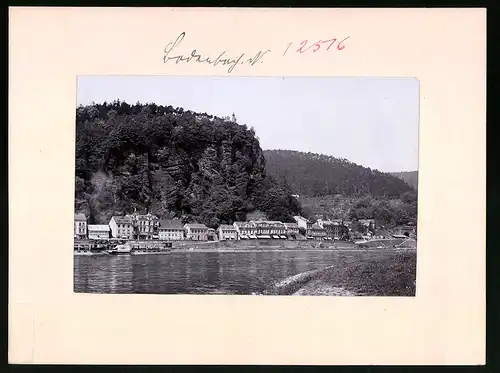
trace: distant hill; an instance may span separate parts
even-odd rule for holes
[[[266,160],[266,172],[280,181],[286,181],[294,193],[311,197],[340,195],[347,197],[358,197],[366,195],[383,198],[396,198],[407,192],[412,191],[411,187],[403,180],[389,173],[385,173],[358,165],[347,160],[320,154],[286,150],[264,150],[264,156]]]
[[[393,175],[403,180],[414,189],[417,190],[418,188],[418,171],[408,171],[406,172],[396,172],[390,173]]]

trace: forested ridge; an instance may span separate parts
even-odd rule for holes
[[[414,189],[417,190],[418,188],[418,171],[405,171],[401,172],[394,172],[391,174],[403,180]]]
[[[358,165],[347,160],[321,154],[300,152],[291,150],[265,150],[266,165],[268,173],[286,179],[294,193],[309,196],[342,195],[348,197],[359,197],[367,195],[374,197],[393,198],[412,190],[410,186],[398,177]]]
[[[347,160],[325,155],[288,150],[264,150],[267,171],[278,179],[289,185],[293,193],[298,195],[302,208],[303,215],[312,219],[323,218],[343,219],[355,221],[359,219],[375,219],[377,225],[388,229],[407,224],[417,225],[417,210],[418,198],[417,191],[399,177],[358,165]]]
[[[205,223],[210,227],[245,219],[247,212],[261,211],[270,219],[293,221],[293,215],[300,213],[300,204],[291,196],[292,192],[283,180],[277,181],[266,173],[266,161],[254,130],[238,123],[234,116],[222,118],[203,113],[196,113],[179,108],[150,104],[139,104],[131,105],[125,102],[116,102],[79,106],[76,111],[76,148],[75,211],[87,213],[90,223],[107,223],[111,216],[135,212],[151,212],[162,218],[178,217],[185,221]]]

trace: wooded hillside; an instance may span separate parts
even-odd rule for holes
[[[368,195],[375,197],[398,197],[403,193],[412,190],[410,186],[399,178],[392,175],[358,165],[347,160],[325,155],[313,153],[307,153],[289,150],[265,150],[266,165],[268,172],[280,179],[286,178],[294,193],[310,196],[338,195],[353,197],[358,197]]]
[[[86,213],[90,218],[90,223],[107,223],[112,215],[149,211],[162,218],[179,217],[186,221],[205,223],[212,227],[245,219],[246,213],[258,210],[264,212],[269,219],[293,221],[292,216],[300,212],[300,206],[287,186],[278,182],[266,174],[265,159],[254,130],[237,123],[236,118],[220,118],[204,113],[196,113],[179,108],[149,104],[130,104],[118,101],[111,103],[97,104],[76,108],[76,151],[75,210]]]
[[[294,194],[298,194],[304,215],[311,219],[324,218],[343,219],[348,220],[369,219],[375,219],[378,226],[390,228],[406,224],[417,225],[417,207],[418,199],[417,192],[403,180],[391,174],[369,169],[346,160],[319,154],[285,150],[265,150],[266,166],[269,173],[290,186]]]
[[[419,189],[418,188],[418,171],[408,171],[404,172],[394,172],[391,174],[403,180],[415,190]]]

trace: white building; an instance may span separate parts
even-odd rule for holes
[[[88,225],[88,235],[89,239],[105,239],[110,238],[110,229],[109,225]]]
[[[113,216],[110,221],[109,225],[111,232],[113,238],[128,239],[133,239],[134,232],[133,229],[133,223],[131,218],[129,217],[117,216]]]
[[[286,233],[288,236],[295,235],[295,236],[299,234],[299,228],[297,223],[284,223],[286,229]]]
[[[233,225],[220,225],[217,230],[217,233],[219,240],[237,240],[238,238],[238,233],[236,229]]]
[[[85,215],[86,214],[79,213],[74,215],[74,238],[81,239],[85,239],[87,236],[87,219]]]
[[[186,237],[188,240],[207,241],[208,239],[208,227],[207,227],[203,224],[184,224],[184,229],[186,233]]]
[[[294,220],[295,220],[297,224],[299,229],[302,228],[305,230],[311,228],[312,224],[309,220],[301,216],[294,216]]]
[[[159,239],[162,240],[174,241],[175,240],[184,240],[184,228],[182,222],[177,219],[172,220],[159,220]]]
[[[207,235],[207,239],[210,241],[214,241],[218,240],[216,230],[212,228],[208,228]]]
[[[238,221],[233,223],[233,227],[236,229],[238,239],[257,239],[257,229],[256,225],[252,222],[242,222]]]
[[[370,224],[372,228],[375,228],[375,220],[373,219],[359,219],[359,223],[365,228],[368,229],[370,226]]]
[[[156,216],[149,213],[145,215],[138,214],[134,212],[134,214],[127,215],[125,216],[131,218],[133,227],[133,231],[134,237],[141,240],[159,239],[159,218]]]
[[[321,226],[317,223],[314,223],[307,231],[307,238],[311,238],[315,239],[322,240],[326,237],[326,229]]]
[[[256,232],[257,238],[264,238],[268,239],[272,238],[277,239],[286,239],[286,230],[285,226],[282,222],[276,221],[259,220],[257,221],[251,221],[256,227]]]

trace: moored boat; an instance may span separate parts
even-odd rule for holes
[[[129,254],[132,252],[132,248],[127,242],[126,244],[120,245],[115,246],[115,248],[108,250],[108,253],[114,255],[125,254]]]
[[[133,255],[143,255],[166,254],[170,254],[170,250],[152,250],[154,251],[138,250],[134,249],[131,253]]]
[[[89,250],[74,250],[74,255],[79,256],[90,256],[94,254]]]

